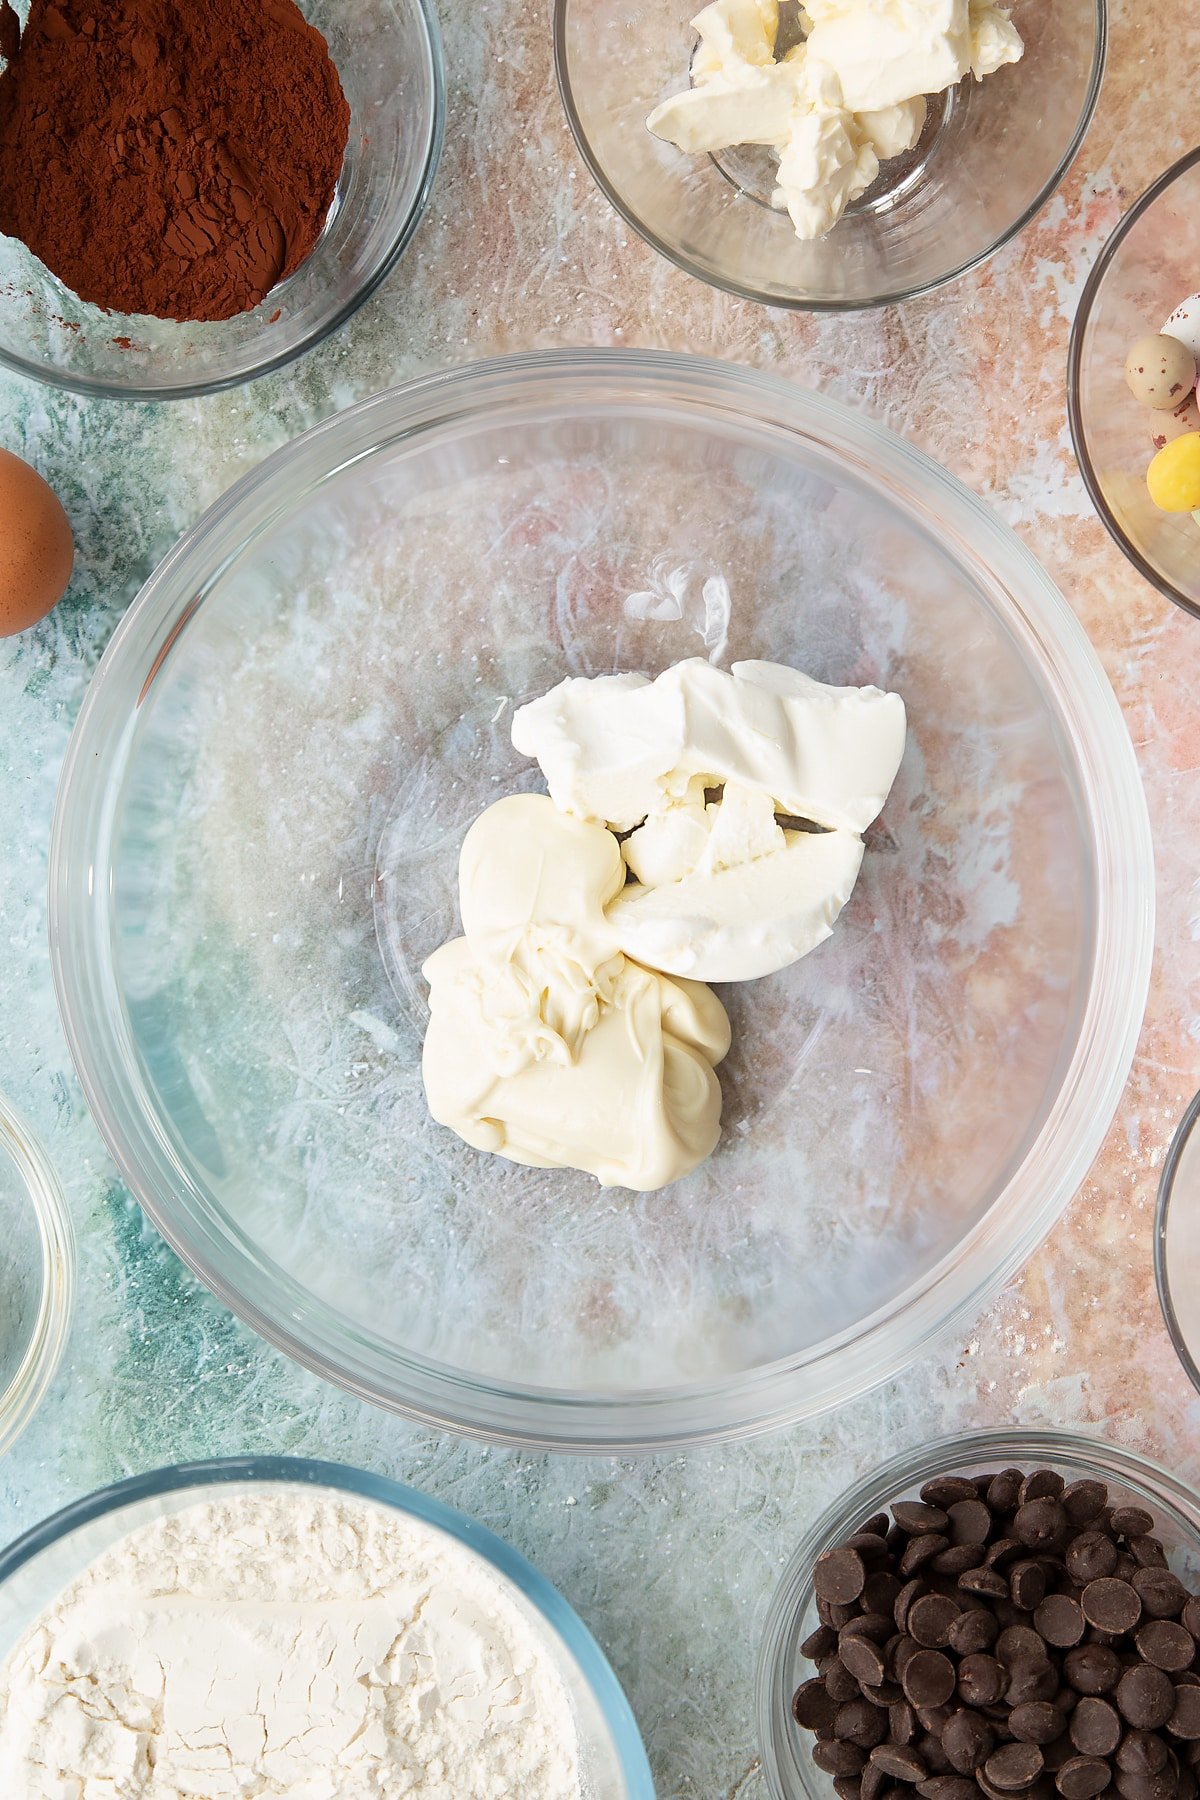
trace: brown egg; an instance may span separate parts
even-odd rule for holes
[[[41,476],[18,457],[0,449],[0,636],[10,636],[29,628],[48,614],[65,593],[73,567],[74,545],[70,526],[60,501]]]

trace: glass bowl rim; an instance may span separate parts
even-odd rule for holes
[[[1179,1324],[1171,1291],[1166,1246],[1169,1213],[1179,1166],[1200,1115],[1200,1091],[1189,1103],[1173,1135],[1166,1154],[1158,1185],[1153,1238],[1153,1253],[1155,1280],[1160,1306],[1170,1339],[1182,1366],[1193,1386],[1200,1392],[1200,1370]]]
[[[1074,1462],[1099,1479],[1142,1484],[1160,1495],[1159,1505],[1170,1506],[1192,1530],[1200,1551],[1200,1494],[1154,1458],[1088,1432],[1014,1426],[948,1434],[897,1452],[842,1489],[800,1538],[757,1622],[760,1641],[754,1684],[754,1707],[757,1737],[770,1800],[797,1800],[781,1777],[774,1704],[790,1632],[807,1593],[814,1563],[821,1552],[849,1532],[856,1517],[882,1508],[888,1498],[900,1498],[917,1483],[973,1463],[1012,1459],[1053,1466],[1058,1462]]]
[[[273,1344],[327,1380],[435,1428],[542,1449],[631,1453],[774,1430],[863,1392],[965,1322],[1016,1272],[1054,1223],[1092,1164],[1124,1084],[1145,1004],[1153,936],[1152,853],[1147,809],[1129,736],[1111,686],[1079,622],[1033,553],[979,498],[934,461],[863,414],[772,374],[674,352],[598,349],[522,353],[428,375],[353,405],[282,448],[240,479],[167,554],[121,620],[87,689],[64,761],[51,839],[50,934],[54,980],[67,1039],[95,1120],[147,1216],[210,1292]],[[579,392],[599,383],[606,408],[671,409],[705,429],[731,416],[743,427],[817,445],[886,485],[909,529],[924,529],[990,589],[1057,709],[1087,806],[1097,878],[1094,960],[1083,1019],[1055,1103],[1009,1184],[1020,1226],[999,1257],[981,1241],[996,1206],[924,1277],[866,1322],[819,1347],[706,1384],[586,1393],[533,1387],[444,1366],[410,1352],[386,1351],[386,1381],[362,1360],[363,1337],[273,1267],[269,1287],[247,1277],[248,1262],[210,1253],[203,1224],[172,1205],[183,1175],[172,1165],[148,1169],[144,1123],[112,1075],[128,1082],[123,1038],[93,995],[103,979],[86,870],[104,862],[104,782],[113,769],[89,748],[95,720],[114,744],[181,629],[238,546],[301,503],[306,492],[380,447],[541,403],[580,406]],[[297,466],[312,465],[312,481],[287,488]]]
[[[137,403],[165,402],[194,398],[236,389],[289,366],[338,332],[390,276],[412,239],[427,209],[443,150],[446,122],[446,89],[442,29],[432,0],[412,0],[421,23],[429,62],[431,115],[420,180],[405,216],[398,221],[395,235],[375,266],[349,296],[328,318],[316,321],[298,343],[239,370],[199,380],[183,380],[155,383],[142,379],[120,382],[41,363],[0,345],[0,368],[41,385],[91,398]]]
[[[654,1789],[643,1741],[629,1701],[598,1641],[557,1587],[506,1540],[465,1513],[406,1483],[348,1465],[303,1457],[250,1455],[207,1459],[165,1466],[97,1489],[50,1514],[0,1550],[0,1587],[23,1566],[77,1529],[140,1501],[226,1483],[288,1484],[352,1494],[435,1527],[478,1556],[522,1593],[554,1637],[562,1642],[596,1702],[617,1756],[630,1800],[654,1800]]]
[[[1125,211],[1104,244],[1088,276],[1077,307],[1069,338],[1067,380],[1067,414],[1073,450],[1087,493],[1106,531],[1143,579],[1190,616],[1200,619],[1200,605],[1183,594],[1157,569],[1125,533],[1106,500],[1088,446],[1088,434],[1083,415],[1081,388],[1084,339],[1098,294],[1108,272],[1133,226],[1181,177],[1200,164],[1200,147],[1195,147],[1168,167]]]
[[[1077,156],[1094,117],[1104,79],[1109,41],[1108,0],[1094,0],[1095,26],[1091,72],[1081,112],[1065,150],[1050,177],[1022,213],[985,248],[930,280],[900,285],[861,299],[810,298],[772,293],[698,266],[689,256],[664,242],[628,205],[593,151],[578,111],[568,67],[567,16],[579,0],[554,0],[553,27],[554,66],[560,99],[578,151],[592,179],[613,209],[650,247],[684,273],[706,285],[747,301],[782,310],[822,314],[835,314],[871,311],[925,297],[963,278],[986,263],[1025,230],[1058,190]]]
[[[0,1456],[6,1454],[36,1412],[60,1364],[73,1313],[76,1276],[75,1237],[62,1185],[36,1133],[19,1112],[0,1093],[0,1155],[12,1164],[31,1204],[38,1233],[41,1265],[41,1280],[36,1316],[24,1353],[8,1385],[0,1395]]]

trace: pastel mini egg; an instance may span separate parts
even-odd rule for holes
[[[1191,393],[1182,405],[1171,412],[1159,412],[1152,414],[1151,440],[1155,450],[1160,450],[1168,443],[1190,432],[1200,432],[1200,405],[1196,393]]]
[[[74,547],[70,525],[59,500],[41,476],[16,455],[0,449],[0,637],[15,635],[42,620],[65,594],[73,566]]]
[[[1200,292],[1190,296],[1172,311],[1162,328],[1162,334],[1173,337],[1182,342],[1196,360],[1200,363]]]
[[[1152,501],[1163,511],[1177,513],[1200,510],[1200,433],[1190,433],[1166,444],[1155,456],[1147,471],[1147,483]]]
[[[1140,403],[1156,411],[1172,411],[1179,407],[1196,385],[1197,368],[1193,353],[1176,338],[1165,335],[1151,335],[1138,339],[1130,349],[1125,366],[1126,379],[1131,392]]]

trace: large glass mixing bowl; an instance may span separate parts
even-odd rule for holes
[[[425,379],[352,408],[273,456],[223,498],[161,564],[116,632],[85,700],[65,765],[52,849],[51,937],[62,1013],[89,1101],[128,1182],[169,1241],[221,1298],[277,1345],[352,1390],[439,1425],[520,1442],[578,1448],[664,1445],[764,1429],[828,1407],[892,1373],[947,1328],[969,1319],[1047,1231],[1089,1168],[1122,1089],[1144,1004],[1152,935],[1152,864],[1144,800],[1117,703],[1077,621],[1029,552],[950,476],[866,419],[773,377],[676,355],[595,351],[522,356]],[[781,975],[723,990],[734,1023],[721,1147],[694,1175],[655,1195],[605,1191],[581,1174],[526,1169],[474,1151],[429,1119],[418,1065],[427,1009],[422,960],[457,929],[456,860],[464,829],[490,800],[537,777],[509,743],[513,707],[568,675],[662,667],[703,653],[789,662],[831,682],[878,682],[906,698],[911,738],[853,898],[830,942]]]

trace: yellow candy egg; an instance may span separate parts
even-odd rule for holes
[[[1193,432],[1167,443],[1153,458],[1147,474],[1147,482],[1152,502],[1162,510],[1169,512],[1192,512],[1200,508],[1200,432]]]

